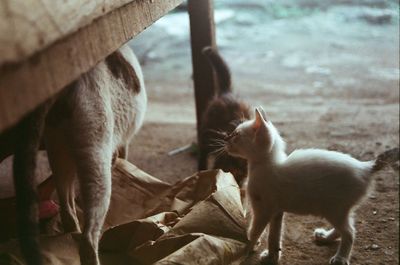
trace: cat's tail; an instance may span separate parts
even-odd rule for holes
[[[231,75],[230,70],[226,62],[225,61],[218,52],[217,50],[209,46],[203,48],[202,52],[208,59],[210,63],[216,72],[219,85],[218,95],[219,94],[220,95],[231,92]]]
[[[376,172],[380,170],[386,166],[389,165],[393,167],[399,160],[400,156],[400,152],[399,148],[394,148],[384,152],[379,155],[378,156],[374,162],[374,164],[372,168],[372,172]]]
[[[38,200],[36,192],[35,174],[36,164],[36,158],[41,141],[46,115],[51,105],[51,102],[46,102],[24,118],[16,125],[15,130],[16,137],[19,139],[15,144],[13,164],[13,173],[16,196],[17,228],[20,247],[22,253],[28,265],[41,265],[42,263],[38,238],[39,233],[38,222]]]

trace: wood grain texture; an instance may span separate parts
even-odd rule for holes
[[[41,50],[54,42],[75,31],[89,24],[95,19],[133,0],[27,0],[4,0],[0,2],[0,65],[6,62],[18,62]]]
[[[57,41],[45,49],[16,64],[6,64],[0,67],[0,132],[16,123],[22,117],[36,106],[55,94],[78,77],[121,46],[125,42],[139,33],[165,14],[180,4],[183,0],[135,0],[96,19],[92,23],[69,35]]]

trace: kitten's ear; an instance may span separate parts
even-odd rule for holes
[[[256,109],[258,110],[263,118],[263,119],[266,123],[268,120],[266,114],[264,110],[261,106],[258,106]]]
[[[259,107],[255,109],[255,121],[253,125],[253,129],[257,131],[262,127],[264,126],[265,122],[262,112],[265,115],[264,111]]]

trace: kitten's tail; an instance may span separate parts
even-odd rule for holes
[[[393,148],[382,153],[377,157],[372,168],[372,172],[376,172],[380,170],[385,167],[385,166],[390,165],[394,167],[395,163],[399,161],[400,153],[400,152],[399,148]]]
[[[39,233],[38,224],[38,203],[35,184],[36,155],[37,155],[41,140],[45,122],[46,115],[51,105],[51,102],[46,102],[20,121],[15,128],[15,134],[19,140],[15,144],[13,164],[13,173],[16,196],[17,223],[19,243],[21,251],[28,265],[41,265],[42,263],[38,238]]]
[[[203,48],[202,52],[208,59],[210,63],[216,72],[219,85],[218,95],[222,95],[222,94],[231,92],[231,75],[230,70],[226,62],[225,61],[218,52],[217,50],[209,46]]]

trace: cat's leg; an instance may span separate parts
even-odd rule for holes
[[[118,151],[115,151],[112,156],[112,163],[111,161],[112,166],[115,166],[116,161],[119,156]]]
[[[277,214],[271,219],[271,223],[269,224],[268,245],[268,251],[264,251],[261,255],[261,259],[263,264],[278,264],[279,256],[281,248],[281,238],[282,224],[283,214],[282,212]]]
[[[74,182],[76,174],[76,169],[75,164],[64,134],[59,129],[47,127],[45,131],[46,146],[49,162],[52,170],[60,205],[60,214],[63,227],[65,232],[80,232],[79,222],[76,215],[75,200],[75,191]]]
[[[261,199],[260,199],[257,194],[256,196],[250,197],[250,201],[252,209],[252,213],[250,225],[248,232],[248,238],[249,242],[247,247],[248,251],[253,251],[261,234],[271,219],[273,215],[266,207],[262,205]]]
[[[128,159],[128,150],[129,144],[126,144],[118,148],[118,157],[126,160]]]
[[[264,230],[269,222],[271,218],[271,214],[253,214],[251,221],[250,227],[248,233],[248,238],[249,242],[247,246],[248,251],[253,251],[261,234]]]
[[[316,243],[323,244],[328,244],[334,242],[340,237],[340,233],[334,228],[327,230],[322,228],[318,228],[314,230],[314,241],[315,239]]]
[[[117,150],[113,152],[112,159],[112,166],[114,166],[116,162],[117,158],[121,158],[127,160],[128,156],[128,151],[129,143],[118,148]]]
[[[337,222],[332,222],[335,228],[341,236],[341,241],[339,245],[338,249],[335,255],[330,259],[330,264],[337,265],[349,265],[349,259],[352,247],[354,241],[355,231],[353,224],[353,219],[347,214],[344,219]]]
[[[127,144],[120,147],[115,151],[113,152],[112,159],[112,166],[114,166],[116,162],[117,158],[121,158],[125,160],[129,159],[128,158],[128,150],[129,144]]]
[[[96,142],[101,146],[92,147],[81,149],[77,152],[77,170],[80,183],[84,214],[84,220],[85,224],[81,239],[80,252],[81,264],[86,265],[99,265],[98,250],[98,244],[102,227],[109,207],[111,192],[111,165],[112,153],[111,144],[103,144]]]

